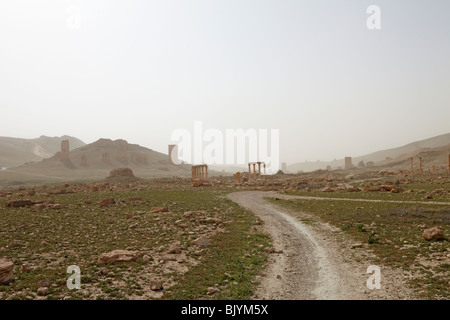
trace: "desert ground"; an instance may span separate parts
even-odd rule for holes
[[[406,175],[401,172],[375,171],[335,172],[319,171],[314,173],[280,174],[249,180],[244,173],[239,184],[233,176],[215,176],[204,186],[194,187],[190,178],[131,179],[128,173],[92,183],[59,184],[4,188],[0,193],[0,299],[245,299],[449,299],[450,248],[447,236],[450,231],[450,176],[446,174],[428,174]],[[380,273],[379,289],[368,286],[368,266],[378,266]],[[81,287],[69,289],[68,283],[74,283],[68,266],[78,266]]]

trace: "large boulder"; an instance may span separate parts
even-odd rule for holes
[[[167,212],[169,211],[167,207],[152,207],[150,211],[150,213],[160,213]]]
[[[438,227],[432,227],[434,228],[426,229],[425,229],[423,233],[423,237],[424,239],[429,241],[434,240],[440,240],[445,239],[445,237],[443,231],[443,230]]]
[[[141,255],[142,254],[138,251],[119,250],[115,250],[110,252],[101,254],[98,259],[98,262],[102,263],[106,263],[110,264],[115,263],[129,262],[137,260]]]
[[[105,206],[116,204],[115,200],[112,198],[106,198],[108,199],[104,199],[99,202],[99,207],[107,207]]]
[[[115,169],[111,171],[110,172],[110,177],[129,177],[133,178],[135,177],[133,171],[129,168],[117,168],[119,169]]]
[[[141,180],[135,176],[133,172],[130,168],[118,168],[111,171],[109,176],[105,178],[104,182],[115,183],[131,183]]]
[[[21,207],[30,206],[35,204],[36,203],[30,200],[13,200],[15,201],[10,201],[6,203],[6,206],[9,207]]]
[[[9,261],[5,259],[0,259],[0,284],[6,284],[12,281],[13,279],[13,269],[14,265],[13,262]]]

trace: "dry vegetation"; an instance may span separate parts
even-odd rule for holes
[[[286,195],[309,197],[299,200],[273,200],[292,209],[313,214],[320,219],[338,226],[348,237],[364,244],[364,249],[373,251],[382,263],[407,270],[411,276],[409,284],[416,289],[417,297],[427,299],[449,299],[449,240],[428,242],[422,238],[423,229],[435,226],[441,227],[446,235],[450,235],[450,177],[434,175],[405,176],[394,172],[332,172],[320,171],[312,174],[276,175],[264,181],[246,182],[243,174],[243,183],[236,184],[233,177],[212,177],[212,187],[193,188],[189,179],[182,178],[142,180],[128,184],[119,182],[28,187],[0,190],[0,257],[14,263],[14,280],[6,285],[0,285],[0,299],[250,299],[257,284],[255,280],[268,259],[264,248],[270,247],[270,239],[260,231],[260,221],[225,197],[226,193],[242,190],[274,190]],[[99,255],[115,250],[128,250],[136,255],[132,262],[110,264],[99,262]],[[67,269],[72,264],[81,268],[81,290],[70,290],[66,287]],[[380,202],[355,202],[356,199],[375,200]],[[49,289],[43,294],[37,291],[44,285]],[[403,203],[392,203],[388,201],[407,201]],[[332,200],[316,200],[325,197]]]
[[[0,285],[0,299],[103,299],[210,298],[249,299],[254,286],[253,277],[263,265],[266,258],[262,248],[268,244],[268,238],[256,231],[255,217],[224,198],[224,193],[210,189],[195,189],[172,181],[171,183],[157,182],[127,186],[102,183],[94,185],[69,185],[2,191],[0,199],[0,256],[14,262],[14,281],[8,285]],[[137,252],[137,259],[131,262],[111,264],[100,263],[98,259],[101,254],[119,249]],[[69,290],[66,286],[67,275],[66,270],[69,265],[78,265],[81,270],[81,290]],[[29,200],[36,203],[22,207],[9,207],[7,202]],[[42,284],[49,288],[47,294],[41,296],[36,293]],[[100,207],[99,202],[112,197],[115,203]],[[152,290],[152,283],[162,281],[163,290]],[[197,245],[192,242],[201,237],[206,241]],[[157,212],[163,210],[151,209],[156,207],[167,208],[167,212]],[[45,279],[49,282],[39,284]]]

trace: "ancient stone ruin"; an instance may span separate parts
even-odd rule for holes
[[[205,182],[209,181],[208,180],[208,166],[206,165],[193,165],[192,168],[192,182],[193,186],[200,186],[205,185]]]
[[[70,159],[69,142],[68,140],[64,140],[62,141],[61,142],[61,161],[69,161]]]
[[[263,165],[264,169],[264,176],[266,176],[266,164],[263,162],[250,162],[248,163],[249,173],[249,182],[252,176],[256,181],[257,177],[261,178],[261,165]],[[258,165],[258,174],[256,171],[256,165]],[[251,167],[253,167],[253,174],[251,168]]]
[[[352,159],[352,157],[345,157],[345,168],[346,170],[351,169],[353,168]]]
[[[133,172],[130,168],[118,168],[111,171],[109,177],[105,178],[105,181],[115,183],[129,183],[139,181],[140,179],[135,176]]]

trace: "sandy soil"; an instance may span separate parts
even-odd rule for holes
[[[352,248],[353,242],[344,236],[340,230],[321,221],[316,217],[309,214],[295,212],[268,202],[263,197],[283,197],[279,194],[274,192],[260,192],[248,191],[229,194],[229,198],[243,207],[252,211],[264,221],[263,230],[272,236],[274,249],[282,253],[274,253],[270,255],[270,262],[264,273],[260,278],[260,285],[255,294],[254,299],[292,300],[309,300],[313,299],[324,300],[331,299],[335,300],[398,299],[412,299],[413,295],[404,283],[407,276],[400,270],[394,270],[385,266],[379,265],[381,273],[381,289],[369,289],[365,283],[372,274],[367,272],[367,268],[372,265],[373,254],[366,248]],[[301,222],[307,219],[308,223]]]

